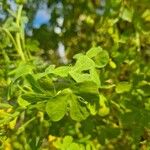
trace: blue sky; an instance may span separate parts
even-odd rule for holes
[[[40,7],[40,9],[38,9],[35,15],[35,17],[33,21],[33,27],[38,28],[43,24],[47,24],[49,22],[50,18],[50,14],[51,14],[49,10],[48,9],[46,4],[42,4]],[[17,7],[16,2],[15,4],[14,0],[8,0],[9,5],[10,3],[11,10],[16,11]],[[5,15],[4,14],[0,14],[0,18],[3,19],[5,18]]]
[[[50,18],[50,13],[49,15],[48,10],[44,9],[39,9],[36,14],[35,18],[33,22],[33,27],[38,28],[43,24],[47,24],[48,23]]]

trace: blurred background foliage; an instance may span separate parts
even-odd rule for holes
[[[17,96],[18,92],[14,87],[14,96],[8,96],[7,93],[11,82],[14,77],[12,71],[16,69],[20,64],[21,59],[24,59],[20,52],[19,56],[9,34],[10,33],[14,37],[18,29],[15,23],[14,16],[18,10],[18,6],[23,5],[22,17],[21,18],[23,28],[22,34],[25,39],[21,39],[25,57],[29,61],[34,60],[32,63],[37,67],[35,72],[42,72],[45,68],[51,64],[58,66],[65,64],[74,63],[73,56],[78,53],[84,53],[92,47],[100,46],[109,53],[109,62],[105,69],[103,68],[100,73],[101,84],[114,84],[119,85],[114,89],[101,89],[100,92],[104,93],[108,99],[113,101],[111,108],[112,115],[101,119],[97,117],[90,117],[86,120],[82,122],[82,125],[66,118],[57,123],[48,123],[47,119],[38,126],[32,136],[35,137],[40,135],[39,139],[30,139],[30,143],[38,143],[36,147],[27,145],[25,149],[35,149],[39,146],[46,149],[48,140],[52,147],[49,149],[56,149],[53,147],[64,150],[68,147],[66,144],[68,142],[72,143],[76,149],[79,149],[72,137],[67,135],[74,135],[75,139],[81,139],[77,142],[82,144],[85,139],[87,146],[86,150],[101,149],[97,143],[104,145],[103,149],[113,149],[117,150],[124,149],[136,149],[133,144],[135,138],[137,142],[141,141],[140,149],[147,150],[150,140],[149,120],[150,104],[150,35],[150,0],[15,0],[0,0],[0,103],[9,100],[10,105]],[[16,149],[23,149],[20,143],[27,143],[25,137],[30,137],[30,130],[39,124],[42,114],[34,112],[37,116],[39,120],[34,121],[27,129],[27,131],[17,137],[12,134],[14,131],[8,131],[9,138],[6,143],[6,147],[11,149],[10,143],[14,141]],[[108,122],[117,124],[118,118],[118,107],[125,107],[134,110],[120,117],[123,125],[127,131],[121,130],[122,136],[116,138],[120,133],[120,129],[119,131],[111,126],[105,127]],[[4,112],[0,108],[0,114],[5,115],[10,112]],[[22,109],[20,117],[24,117],[24,113]],[[63,140],[57,137],[66,136]],[[127,83],[131,83],[132,91]],[[55,145],[51,142],[56,139]],[[28,117],[32,114],[29,110]],[[36,141],[43,139],[41,143]],[[30,121],[30,117],[25,119]],[[17,109],[16,113],[21,112]],[[93,144],[98,146],[95,148]],[[8,31],[3,30],[8,28]],[[139,128],[134,127],[139,125]],[[143,124],[144,121],[148,123]],[[49,135],[48,139],[45,138]]]
[[[31,39],[37,40],[37,42],[33,42],[33,46],[38,45],[40,49],[40,53],[46,60],[50,60],[56,64],[56,58],[59,58],[61,54],[58,54],[58,48],[65,49],[65,56],[69,62],[73,55],[79,52],[88,50],[90,47],[100,45],[104,48],[108,50],[115,60],[114,52],[119,55],[120,51],[124,51],[129,54],[131,53],[129,49],[133,49],[132,53],[137,50],[141,50],[146,60],[148,61],[149,54],[148,50],[149,42],[148,38],[149,34],[149,6],[149,0],[145,0],[141,2],[137,0],[130,1],[128,0],[120,1],[122,0],[92,0],[86,1],[82,0],[77,1],[69,0],[70,1],[65,0],[61,1],[62,0],[51,1],[53,0],[42,0],[44,1],[36,0],[28,0],[24,5],[24,13],[27,17],[28,21],[26,25],[26,34],[27,42],[31,41]],[[1,2],[1,24],[6,21],[7,17],[9,16],[8,9],[12,9],[15,10],[16,4],[12,1],[7,1],[5,0]],[[37,16],[41,12],[41,16]],[[35,47],[30,49],[36,49]],[[35,50],[37,54],[39,52]]]

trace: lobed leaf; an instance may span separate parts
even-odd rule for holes
[[[62,93],[59,95],[58,95],[55,97],[49,100],[46,105],[46,111],[49,116],[50,117],[52,121],[57,121],[61,120],[64,116],[67,110],[67,106],[69,95],[65,95]]]

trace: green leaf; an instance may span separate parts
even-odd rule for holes
[[[69,150],[79,150],[80,148],[78,144],[76,143],[71,143],[68,149]]]
[[[0,115],[0,127],[3,125],[7,124],[12,120],[18,116],[19,116],[20,112],[17,111],[12,114],[10,114],[5,112],[1,114]],[[0,113],[1,113],[1,112],[0,111]],[[2,118],[2,119],[1,120],[1,118]]]
[[[8,74],[10,75],[14,75],[15,73],[15,80],[20,77],[27,74],[32,73],[33,67],[30,63],[20,62],[19,66],[14,70],[13,70]]]
[[[48,92],[48,93],[53,95],[55,91],[54,90],[54,85],[52,79],[48,77],[44,77],[39,80],[38,81],[39,85],[44,91]]]
[[[107,116],[110,112],[110,111],[109,107],[104,106],[100,108],[98,114],[102,117],[103,117]]]
[[[49,74],[53,73],[55,66],[56,65],[51,65],[45,69],[45,72],[35,74],[34,76],[36,80],[40,79],[40,78],[44,77]]]
[[[128,82],[121,82],[116,85],[116,90],[115,88],[116,92],[116,93],[120,93],[129,92],[131,89],[131,84]]]
[[[53,72],[55,68],[55,65],[51,65],[45,69],[45,73],[48,74]]]
[[[99,104],[100,106],[99,112],[98,112],[100,116],[104,117],[105,116],[109,114],[110,113],[110,109],[107,105],[108,102],[107,101],[106,97],[104,95],[100,94]]]
[[[100,86],[100,81],[99,76],[95,68],[93,68],[91,69],[85,73],[74,71],[70,71],[69,73],[72,78],[78,83],[85,82],[89,82],[93,81],[99,88]]]
[[[26,77],[26,79],[32,88],[33,91],[39,93],[43,93],[43,89],[41,88],[34,75],[35,74],[27,74]]]
[[[87,81],[91,81],[91,77],[90,74],[86,73],[81,73],[72,71],[70,72],[69,73],[74,80],[78,83]]]
[[[0,109],[5,109],[8,108],[6,109],[11,108],[13,107],[11,105],[6,103],[1,103],[0,101]]]
[[[80,148],[78,144],[74,142],[73,143],[73,139],[72,136],[65,136],[63,139],[63,141],[58,140],[55,142],[54,143],[55,147],[62,150],[78,150]]]
[[[91,69],[95,67],[95,65],[94,61],[87,56],[83,55],[81,55],[77,60],[76,64],[75,64],[74,68],[71,69],[74,70],[81,72],[82,71]]]
[[[109,61],[109,55],[107,51],[104,50],[102,51],[96,55],[93,59],[95,63],[97,68],[102,68],[107,65],[107,64]]]
[[[110,89],[116,86],[114,85],[116,84],[112,84],[108,85],[103,85],[99,88],[102,89]]]
[[[72,57],[75,59],[79,59],[82,55],[83,57],[83,53],[79,53],[77,54],[76,54]]]
[[[71,96],[70,94],[69,106],[70,104],[70,115],[73,120],[78,121],[85,120],[88,116],[89,114],[85,106],[82,106],[80,105],[76,96],[72,94]]]
[[[150,10],[148,9],[147,9],[143,12],[142,17],[142,19],[143,17],[145,21],[150,21]]]
[[[72,78],[78,83],[87,81],[91,81],[95,82],[98,86],[100,86],[100,82],[99,78],[98,73],[97,73],[95,68],[96,66],[93,60],[89,58],[90,57],[84,55],[80,55],[78,58],[78,59],[75,65],[71,70],[69,73]]]
[[[63,148],[67,149],[70,145],[72,143],[73,139],[71,136],[65,136],[63,140]]]
[[[95,68],[94,68],[90,70],[91,80],[92,81],[96,83],[99,88],[100,86],[100,81],[99,76]]]
[[[63,66],[56,68],[53,72],[53,74],[57,75],[61,77],[67,77],[69,72],[71,69],[71,67],[69,66]]]
[[[46,105],[46,111],[51,119],[53,121],[57,121],[61,120],[64,116],[67,110],[67,103],[69,98],[69,94],[64,94],[62,91],[60,94],[53,98],[48,101]]]
[[[129,8],[124,8],[122,12],[121,17],[122,19],[127,21],[130,22],[132,21],[133,14],[133,10],[127,9]]]
[[[77,93],[85,93],[98,94],[98,89],[97,85],[93,82],[89,81],[85,82],[79,83],[76,84],[76,89]]]
[[[82,97],[84,99],[89,102],[93,102],[91,103],[97,102],[98,104],[99,98],[99,93],[98,86],[93,82],[84,82],[76,84],[75,89],[74,87],[74,92],[78,95]]]
[[[96,55],[102,51],[102,48],[100,47],[92,47],[91,49],[87,51],[86,55],[90,58],[92,58],[96,56]]]
[[[102,94],[100,94],[99,97],[99,102],[101,107],[106,105],[107,101],[106,97]]]
[[[18,100],[18,104],[23,107],[25,107],[29,105],[30,105],[30,103],[22,98],[23,97],[19,96],[17,102]]]
[[[37,94],[33,93],[25,93],[27,94],[22,94],[21,98],[22,98],[30,103],[37,103],[38,101],[42,101],[47,100],[53,97],[42,94],[39,94],[35,93]]]
[[[96,104],[95,103],[93,104],[88,103],[88,105],[87,106],[90,111],[90,112],[92,115],[96,115],[97,111],[96,110]]]

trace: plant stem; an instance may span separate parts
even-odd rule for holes
[[[19,33],[16,33],[16,37],[17,49],[18,52],[21,57],[22,60],[25,61],[25,57],[23,51],[21,43],[21,34],[20,36],[21,29],[20,22],[21,14],[23,6],[21,5],[20,4],[18,11],[17,18],[16,19],[16,23],[19,29]]]
[[[18,49],[17,44],[14,39],[12,35],[8,30],[4,28],[0,28],[2,30],[6,33],[13,43],[16,49]]]

